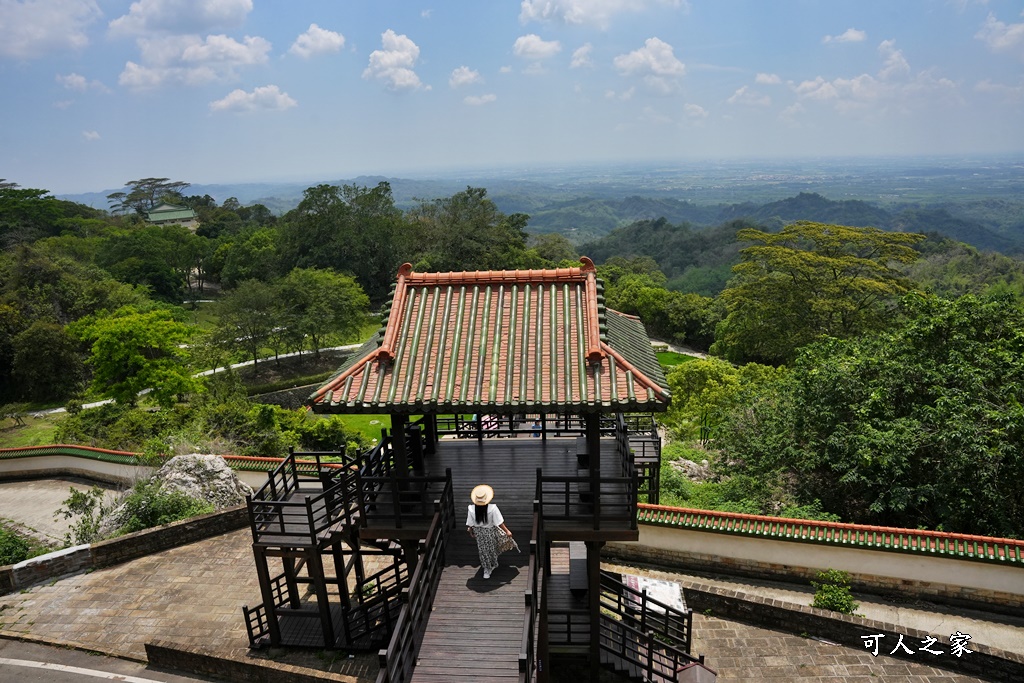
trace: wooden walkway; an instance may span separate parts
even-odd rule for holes
[[[481,444],[474,440],[443,440],[438,445],[438,453],[427,459],[428,474],[443,473],[445,467],[452,467],[456,512],[456,526],[446,556],[446,563],[412,679],[413,683],[471,682],[476,683],[507,683],[518,678],[518,658],[522,634],[529,551],[537,468],[542,467],[546,475],[576,476],[575,438],[549,438],[545,441],[529,438],[487,439]],[[493,486],[497,504],[522,551],[506,553],[499,557],[499,566],[487,581],[482,578],[475,542],[465,530],[470,490],[480,482]]]

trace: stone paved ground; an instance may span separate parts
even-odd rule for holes
[[[77,645],[120,656],[144,659],[144,643],[158,639],[230,654],[246,655],[248,643],[240,607],[260,601],[248,530],[242,530],[102,570],[76,575],[0,598],[0,631]],[[695,653],[706,653],[708,665],[719,671],[719,680],[790,681],[797,683],[889,681],[899,683],[960,682],[977,681],[913,662],[907,663],[882,656],[875,658],[858,648],[839,646],[698,614],[694,615]],[[329,669],[373,681],[377,670],[375,653],[337,661]],[[283,660],[293,664],[328,668],[321,656],[288,657]]]
[[[718,681],[775,681],[791,683],[880,683],[967,683],[981,680],[956,674],[920,663],[903,661],[883,656],[873,657],[868,651],[797,636],[696,613],[693,620],[694,640],[691,650],[694,654],[705,653],[707,665],[718,671]]]

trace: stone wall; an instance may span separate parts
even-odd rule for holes
[[[29,559],[18,564],[0,567],[0,594],[8,593],[61,576],[86,570],[110,566],[243,528],[249,524],[246,505],[241,505],[212,513],[88,545],[77,546]]]

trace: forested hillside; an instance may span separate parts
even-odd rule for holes
[[[522,184],[518,207],[538,206],[547,225],[575,210],[580,231],[598,233],[626,214],[641,218],[581,247],[564,230],[543,232],[526,213],[503,211],[484,188],[470,187],[399,206],[389,184],[308,186],[296,206],[279,216],[266,206],[188,193],[188,183],[146,177],[112,197],[110,212],[59,199],[42,190],[0,184],[0,393],[4,416],[60,405],[69,411],[51,438],[150,453],[198,451],[278,455],[290,444],[313,449],[365,443],[345,422],[248,402],[234,373],[197,377],[199,371],[247,358],[270,377],[282,354],[366,339],[380,324],[371,314],[383,304],[401,262],[426,271],[565,267],[585,253],[596,260],[607,306],[641,317],[653,337],[712,353],[711,359],[680,364],[667,373],[675,401],[664,418],[672,438],[669,460],[692,460],[707,471],[708,482],[690,481],[671,462],[664,470],[663,500],[684,505],[1019,536],[1024,525],[1024,413],[1024,262],[941,235],[944,230],[1009,245],[1020,222],[1008,217],[1016,202],[978,203],[984,220],[968,219],[949,208],[882,208],[857,200],[835,202],[810,193],[767,204],[733,204],[710,210],[684,202],[621,196],[611,201],[533,201]],[[197,230],[145,224],[145,212],[163,201],[192,207],[201,222]],[[111,397],[116,403],[98,410],[80,410],[84,401]],[[4,432],[22,428],[6,419]]]

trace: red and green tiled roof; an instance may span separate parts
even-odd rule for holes
[[[385,328],[370,340],[308,400],[315,413],[373,413],[478,412],[497,413],[550,412],[617,412],[664,410],[669,400],[667,384],[640,320],[605,308],[594,264],[584,256],[581,267],[541,270],[416,273],[408,263],[400,269]]]

